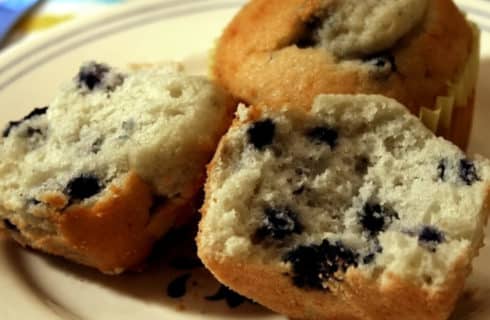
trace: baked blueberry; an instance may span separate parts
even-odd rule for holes
[[[447,168],[447,159],[442,159],[439,163],[437,168],[438,176],[440,180],[445,181],[445,177]]]
[[[361,175],[365,175],[368,171],[368,168],[370,164],[370,161],[368,157],[364,156],[359,156],[361,157],[357,157],[355,161],[355,172]]]
[[[299,223],[297,214],[288,207],[281,208],[278,207],[274,208],[265,208],[265,217],[262,225],[256,232],[255,237],[259,242],[267,238],[271,238],[277,240],[281,240],[292,234],[300,234],[303,230],[303,226]]]
[[[105,65],[96,63],[92,63],[82,66],[79,72],[78,77],[79,85],[84,86],[90,90],[92,90],[100,84],[104,78],[105,74],[109,72],[109,67]]]
[[[19,231],[18,227],[14,224],[8,219],[3,219],[3,223],[6,229],[11,231],[18,232],[20,232]]]
[[[41,129],[30,127],[28,127],[25,134],[26,134],[27,137],[31,137],[37,134],[40,135],[44,134],[43,133]]]
[[[99,137],[92,143],[91,148],[91,152],[95,154],[97,154],[101,149],[104,142],[104,139],[101,137]]]
[[[399,219],[398,215],[395,211],[390,208],[383,206],[378,203],[366,203],[360,213],[360,223],[365,231],[369,232],[370,236],[376,236],[381,232],[386,230],[390,226],[394,219]]]
[[[80,176],[72,179],[68,184],[64,192],[73,200],[83,200],[91,197],[97,194],[101,191],[102,187],[99,180],[95,175],[91,174],[83,174]]]
[[[387,52],[383,52],[377,54],[368,56],[363,59],[363,62],[373,66],[381,72],[385,73],[389,73],[396,72],[397,68],[395,58],[391,53]]]
[[[318,38],[317,34],[318,30],[323,24],[323,18],[319,16],[312,16],[304,25],[304,31],[299,38],[295,43],[297,47],[302,49],[316,46],[318,43]]]
[[[307,135],[314,143],[319,144],[324,144],[329,145],[332,149],[336,147],[338,140],[338,132],[334,129],[327,127],[316,127],[308,131]]]
[[[426,226],[422,228],[418,237],[419,242],[439,244],[445,241],[445,238],[443,232],[432,226]]]
[[[477,174],[475,165],[472,160],[465,159],[461,159],[459,165],[459,175],[462,180],[469,186],[471,186],[475,182],[480,180],[479,176]]]
[[[375,239],[373,248],[371,248],[371,252],[364,256],[362,260],[363,264],[369,264],[373,262],[376,258],[377,255],[383,252],[383,249],[377,239]]]
[[[264,119],[266,120],[259,121],[252,124],[249,128],[247,132],[248,138],[250,143],[257,149],[262,150],[268,145],[272,144],[275,135],[276,127],[275,123],[270,119]]]
[[[118,86],[122,84],[125,78],[120,74],[115,74],[108,76],[112,71],[108,65],[92,62],[81,67],[79,72],[77,76],[77,80],[80,88],[85,88],[91,91],[95,89],[100,88],[110,91],[114,90]]]
[[[304,185],[301,186],[294,190],[292,192],[293,195],[299,195],[303,194],[306,189]]]
[[[12,129],[18,126],[24,122],[25,121],[33,118],[39,116],[43,115],[47,112],[48,108],[49,107],[44,107],[40,108],[36,108],[33,110],[27,115],[20,120],[18,121],[11,121],[4,130],[2,135],[4,136],[2,137],[8,137]]]
[[[286,262],[290,262],[292,266],[293,276],[293,281],[294,285],[300,288],[322,290],[328,290],[327,281],[331,279],[340,280],[335,278],[336,272],[346,272],[350,266],[357,266],[358,254],[346,247],[340,241],[331,244],[329,240],[325,240],[319,245],[300,246],[285,255],[282,259]]]

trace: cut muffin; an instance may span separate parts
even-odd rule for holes
[[[0,217],[3,227],[12,237],[23,245],[61,256],[98,269],[106,273],[117,273],[139,265],[149,253],[153,243],[175,224],[183,222],[188,214],[187,209],[204,182],[205,166],[211,158],[221,136],[230,124],[235,104],[225,92],[204,78],[186,75],[178,65],[146,66],[137,70],[119,71],[104,64],[91,62],[82,66],[78,75],[59,92],[49,107],[37,108],[21,120],[8,123],[0,140]]]
[[[235,122],[223,138],[209,167],[205,201],[197,239],[199,255],[207,267],[225,285],[273,310],[295,318],[380,320],[387,319],[447,319],[471,269],[471,262],[482,245],[484,228],[488,214],[488,197],[490,182],[490,162],[482,158],[470,159],[454,145],[433,135],[420,121],[394,100],[380,96],[320,95],[309,110],[297,108],[240,107]]]
[[[433,131],[462,147],[466,147],[471,129],[475,90],[479,61],[479,32],[476,26],[468,22],[451,0],[370,0],[366,1],[346,0],[252,0],[242,9],[225,30],[217,46],[213,59],[213,76],[230,92],[248,104],[256,105],[263,103],[270,106],[282,106],[289,103],[296,106],[309,107],[317,95],[322,93],[345,94],[380,94],[394,98],[405,105]]]

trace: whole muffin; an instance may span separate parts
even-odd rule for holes
[[[82,66],[76,78],[63,87],[49,106],[35,109],[21,120],[10,122],[4,130],[0,143],[0,217],[3,227],[11,237],[24,245],[50,253],[96,268],[106,273],[119,273],[129,268],[137,267],[148,255],[154,242],[172,227],[186,220],[194,197],[201,190],[205,176],[205,167],[212,156],[220,138],[230,124],[235,104],[225,92],[205,78],[185,75],[178,65],[141,66],[136,70],[120,71],[107,65],[93,62]]]
[[[450,142],[435,136],[401,105],[392,99],[380,96],[362,95],[320,95],[308,111],[298,108],[239,107],[237,119],[222,140],[208,170],[205,201],[197,239],[199,256],[210,271],[225,285],[273,310],[295,319],[324,320],[447,320],[462,290],[472,262],[483,243],[485,226],[489,214],[490,161],[480,157],[470,158]]]
[[[226,29],[217,46],[214,58],[213,73],[216,79],[234,95],[249,104],[265,104],[271,106],[282,106],[288,104],[308,108],[317,94],[324,93],[375,93],[394,98],[405,105],[432,130],[465,148],[467,144],[472,122],[475,86],[479,61],[479,32],[475,26],[469,23],[451,0],[272,0],[251,0],[238,14]]]

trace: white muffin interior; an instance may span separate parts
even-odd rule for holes
[[[455,146],[432,134],[402,106],[393,100],[376,96],[323,96],[317,98],[311,111],[263,108],[258,119],[255,112],[242,106],[238,113],[239,121],[223,138],[208,179],[205,216],[201,224],[200,249],[202,253],[219,259],[230,259],[279,266],[290,275],[299,287],[326,288],[335,272],[346,272],[350,268],[358,268],[367,274],[380,277],[391,273],[427,286],[442,285],[458,259],[467,254],[473,256],[481,244],[486,213],[484,209],[490,175],[490,162],[482,159],[471,160]],[[333,274],[323,274],[314,267],[310,268],[299,261],[313,251],[317,256],[316,264],[337,264]],[[308,269],[309,275],[297,274],[298,269]]]
[[[205,78],[186,75],[178,64],[169,64],[149,66],[133,70],[121,71],[103,64],[91,62],[82,66],[78,75],[61,89],[48,107],[35,109],[30,115],[17,122],[12,122],[6,127],[0,140],[0,215],[13,221],[24,221],[13,216],[18,213],[29,219],[36,219],[36,207],[43,206],[43,197],[47,194],[59,194],[67,196],[67,202],[82,201],[87,204],[93,203],[102,196],[105,187],[120,180],[131,170],[151,186],[155,195],[167,199],[192,196],[187,194],[204,174],[205,165],[210,159],[214,147],[228,120],[231,108],[226,94]],[[49,222],[43,222],[41,216],[39,221],[31,222],[48,228]],[[78,199],[69,199],[73,192]]]

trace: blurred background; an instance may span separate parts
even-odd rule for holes
[[[124,3],[135,2],[143,2],[146,0],[36,0],[0,0],[0,21],[0,30],[2,27],[2,22],[6,22],[7,18],[2,17],[2,11],[9,15],[15,12],[18,14],[14,27],[5,36],[5,40],[0,42],[4,48],[20,41],[35,37],[49,29],[67,22],[96,14],[105,10],[109,10]]]

